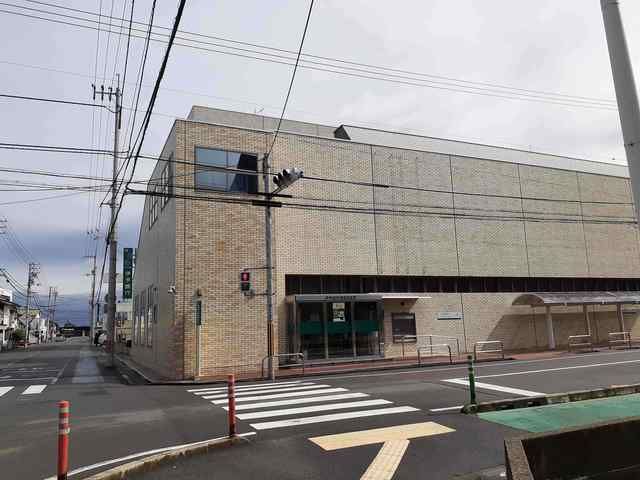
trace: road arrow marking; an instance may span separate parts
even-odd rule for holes
[[[418,423],[331,435],[308,438],[314,443],[327,451],[373,444],[383,443],[382,447],[361,478],[361,480],[391,480],[409,444],[409,439],[431,436],[454,432],[455,430],[434,422]]]

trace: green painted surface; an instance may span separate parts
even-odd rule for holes
[[[588,424],[636,416],[640,416],[640,394],[629,395],[561,404],[502,411],[489,412],[477,414],[479,418],[514,428],[536,433],[546,432],[571,427],[583,426]]]

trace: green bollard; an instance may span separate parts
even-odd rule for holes
[[[468,367],[469,384],[470,394],[470,405],[476,405],[475,378],[473,359],[472,355],[467,355]]]

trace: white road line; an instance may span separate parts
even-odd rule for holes
[[[487,378],[509,376],[542,373],[578,369],[599,367],[620,365],[627,364],[640,363],[640,360],[630,360],[628,361],[612,362],[593,364],[573,366],[552,368],[548,369],[530,370],[526,371],[512,372],[497,374],[483,375],[475,378]]]
[[[405,406],[407,407],[396,407],[340,413],[317,416],[298,418],[269,422],[250,424],[251,427],[257,430],[271,429],[278,428],[310,424],[326,422],[349,419],[364,417],[411,412],[420,411],[417,408]]]
[[[239,398],[235,401],[245,402],[243,401],[251,401],[272,399],[304,396],[311,395],[330,393],[345,392],[349,390],[345,388],[325,388],[327,389],[313,390],[298,392],[283,393],[268,395],[263,395]],[[210,402],[217,405],[220,404],[227,404],[229,399],[222,399],[220,400],[213,400]]]
[[[22,395],[40,394],[47,386],[48,385],[31,385],[25,389],[22,393]]]
[[[346,373],[342,375],[337,374],[313,377],[316,380],[322,381],[332,379],[364,378],[368,377],[389,376],[396,376],[400,374],[423,374],[435,372],[464,370],[467,371],[467,366],[434,368],[426,366],[423,368],[413,368],[405,370],[393,368],[388,371],[375,373]],[[588,353],[577,355],[529,360],[499,361],[488,363],[480,363],[475,366],[480,366],[484,369],[526,364],[568,360],[575,359],[589,359],[593,357],[610,356],[637,353],[637,351],[617,351],[615,352],[600,352]]]
[[[237,418],[243,420],[261,418],[266,418],[291,415],[305,413],[353,408],[381,405],[386,405],[394,403],[392,401],[380,399],[379,399],[361,401],[327,404],[304,407],[284,409],[264,411],[241,414],[236,415]]]
[[[241,390],[251,388],[264,388],[270,386],[274,386],[274,387],[287,385],[298,384],[302,382],[302,380],[298,380],[296,381],[283,382],[275,383],[267,383],[257,384],[243,385],[245,384],[235,386],[236,390]],[[193,393],[197,392],[208,391],[226,391],[228,386],[219,386],[217,387],[211,387],[192,389],[188,389],[187,392]]]
[[[272,407],[295,404],[316,403],[321,402],[347,399],[368,397],[368,394],[357,392],[359,393],[351,393],[305,398],[295,398],[283,400],[236,405],[236,411],[242,410],[262,408]],[[222,407],[223,409],[228,410],[228,407]]]
[[[280,388],[274,388],[266,390],[255,390],[236,392],[235,394],[236,398],[244,396],[255,395],[259,395],[265,393],[276,393],[292,391],[311,390],[311,389],[328,388],[331,386],[323,383],[319,385],[301,386],[286,387]],[[208,395],[200,397],[209,400],[213,399],[227,398],[228,394],[224,393],[225,394]]]
[[[1,397],[5,394],[12,390],[15,387],[11,386],[6,386],[8,387],[0,387],[0,397]]]
[[[498,391],[517,395],[526,396],[538,396],[545,395],[545,393],[536,392],[532,391],[513,388],[479,382],[475,382],[475,387],[485,389]],[[469,386],[469,381],[465,379],[451,379],[447,380],[444,380],[445,382]]]
[[[314,385],[314,382],[298,382],[290,384],[276,384],[270,385],[258,386],[247,388],[235,388],[236,393],[266,390],[277,390],[283,388],[292,388],[302,386]],[[222,389],[208,390],[204,391],[192,392],[194,395],[198,395],[200,396],[204,395],[217,394],[224,394],[228,391],[228,387]]]
[[[76,469],[68,472],[68,476],[72,476],[92,470],[138,458],[155,454],[179,449],[206,443],[212,441],[225,439],[229,437],[221,437],[213,439],[186,444],[155,449],[137,453],[122,457],[101,462]],[[256,435],[256,432],[248,432],[246,433],[238,434],[237,437],[244,437]],[[49,477],[44,480],[56,480],[58,477]]]
[[[457,405],[459,406],[446,407],[431,409],[428,411],[436,413],[439,412],[456,411],[460,411],[463,407],[463,405]]]

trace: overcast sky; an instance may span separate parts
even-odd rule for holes
[[[304,49],[306,53],[446,77],[591,98],[615,100],[599,0],[428,0],[422,1],[316,0]],[[307,69],[299,69],[286,117],[335,125],[351,123],[548,152],[621,163],[625,162],[617,112],[609,108],[588,108],[503,98],[386,82]],[[16,7],[0,6],[0,93],[92,102],[90,85],[97,70],[98,83],[111,84],[114,71],[122,73],[126,38],[106,33],[7,13],[14,12],[77,23],[74,19],[46,15],[24,7],[95,19],[92,15],[58,9],[27,0],[7,0]],[[278,116],[291,75],[291,67],[175,45],[172,53],[143,149],[145,154],[158,155],[174,117],[184,117],[194,104]],[[86,232],[97,227],[99,195],[80,194],[27,203],[10,203],[70,193],[57,191],[13,192],[0,186],[0,212],[34,259],[42,264],[40,292],[45,295],[50,285],[58,286],[61,295],[87,293],[90,288],[88,255],[94,250]],[[307,0],[188,0],[180,30],[291,50],[297,50],[308,7]],[[0,142],[112,149],[112,115],[93,108],[0,99]],[[110,176],[111,158],[94,156],[0,150],[0,168],[43,170],[95,176]],[[120,217],[120,246],[136,246],[142,201],[128,196]],[[637,71],[640,65],[640,3],[623,0],[621,4],[632,58]],[[120,17],[130,9],[130,0],[49,0],[54,4]],[[132,38],[124,106],[131,104],[144,41]],[[26,283],[26,263],[0,240],[0,267],[7,268],[21,283]],[[152,42],[143,84],[154,83],[165,44]],[[81,185],[87,182],[0,172],[0,180]],[[171,27],[178,0],[158,0],[154,24]],[[133,19],[147,22],[152,0],[137,0]],[[147,178],[153,166],[151,161],[141,161],[135,177]],[[150,88],[143,89],[140,106],[147,106]],[[125,110],[123,130],[132,112]],[[99,264],[104,249],[98,246]],[[129,136],[123,133],[123,149]]]

